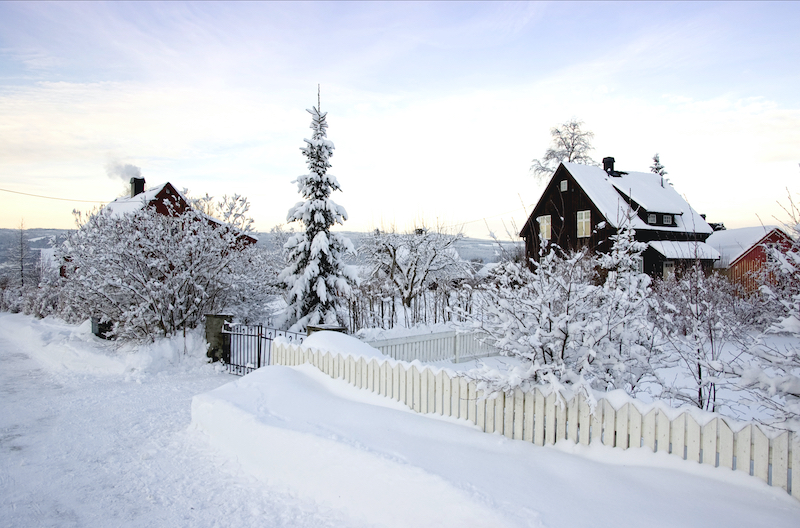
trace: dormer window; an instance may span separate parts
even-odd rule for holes
[[[665,214],[664,216],[663,214],[663,224],[669,226],[673,224],[673,219],[672,215],[669,215]]]
[[[560,183],[560,191],[562,192],[566,192],[568,189],[568,181],[566,180],[562,180]]]
[[[651,214],[648,214],[648,224],[649,224],[653,225],[657,223],[657,215],[653,213],[649,213]]]

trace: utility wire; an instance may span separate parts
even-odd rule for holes
[[[105,204],[110,202],[107,201],[98,201],[86,200],[74,199],[51,197],[45,196],[15,191],[0,188],[0,191],[23,195],[40,198],[47,199],[66,201],[75,202],[100,203]]]

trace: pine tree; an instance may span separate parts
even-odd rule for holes
[[[654,164],[650,167],[650,171],[661,176],[665,176],[668,174],[663,165],[661,164],[659,155],[657,152],[652,159]]]
[[[294,331],[305,330],[309,324],[338,324],[337,307],[340,297],[348,295],[358,278],[354,268],[345,264],[346,253],[356,253],[350,239],[329,231],[334,224],[342,224],[348,218],[345,209],[332,201],[329,197],[334,190],[341,190],[336,177],[327,173],[334,148],[333,142],[327,139],[327,114],[320,111],[319,107],[313,107],[309,112],[312,116],[311,128],[313,132],[312,139],[304,139],[306,146],[301,148],[310,172],[297,178],[298,191],[304,199],[289,210],[286,222],[301,222],[306,229],[291,237],[286,244],[288,265],[281,273],[280,278],[288,288],[288,305],[283,325]]]

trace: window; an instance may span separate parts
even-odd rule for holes
[[[664,225],[672,225],[673,221],[672,219],[672,215],[663,215],[663,221]]]
[[[568,181],[566,180],[562,180],[560,183],[560,191],[563,192],[567,191],[568,189]]]
[[[577,238],[589,237],[591,233],[591,213],[589,209],[584,211],[579,211],[577,214]]]
[[[648,214],[648,224],[656,224],[657,222],[657,216],[658,215],[650,213],[652,214]]]
[[[551,215],[545,215],[537,218],[539,225],[540,232],[540,236],[546,240],[551,240]]]
[[[667,260],[663,262],[663,272],[662,276],[664,280],[675,279],[675,262]]]

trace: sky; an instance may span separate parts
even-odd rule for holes
[[[168,181],[194,195],[243,194],[250,199],[256,227],[260,232],[285,222],[288,209],[301,199],[293,180],[307,171],[300,149],[311,134],[309,108],[317,104],[317,85],[335,147],[331,170],[343,188],[332,197],[349,212],[345,230],[409,229],[424,223],[486,239],[490,231],[503,238],[521,227],[545,187],[529,171],[533,159],[542,157],[550,142],[550,128],[576,117],[594,134],[592,158],[615,157],[618,170],[647,171],[658,152],[672,183],[697,211],[731,228],[774,223],[786,219],[781,206],[800,193],[800,2],[735,2],[509,2],[286,2],[0,2],[0,228],[72,228],[74,208],[85,212],[124,193],[131,173],[124,166],[137,166],[150,186]]]

